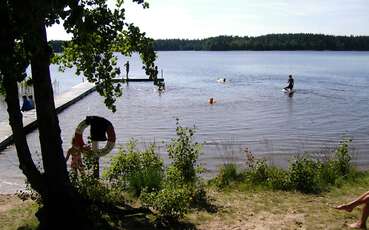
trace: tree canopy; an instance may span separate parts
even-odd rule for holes
[[[106,0],[0,0],[0,19],[2,23],[0,30],[0,90],[4,91],[9,115],[9,123],[12,129],[14,141],[19,161],[19,166],[33,189],[41,195],[43,205],[37,214],[40,224],[39,229],[91,229],[93,220],[89,219],[86,213],[88,201],[84,200],[71,184],[67,170],[62,144],[61,132],[55,106],[49,68],[51,61],[58,63],[64,68],[75,66],[78,74],[84,74],[90,82],[95,83],[97,91],[105,98],[105,103],[112,111],[116,110],[114,103],[116,99],[122,92],[119,84],[114,85],[112,79],[120,75],[120,69],[117,65],[117,58],[114,52],[118,51],[125,55],[130,55],[134,52],[139,52],[146,72],[151,78],[156,79],[155,62],[156,55],[153,50],[152,40],[148,38],[133,24],[126,21],[123,0],[117,0],[115,8],[109,8]],[[33,84],[42,160],[43,170],[37,169],[28,146],[20,109],[17,83],[25,79],[27,66],[31,66],[31,75]],[[46,27],[63,22],[64,29],[72,35],[72,40],[65,44],[64,52],[61,56],[54,55],[47,41]],[[145,8],[149,5],[142,0],[131,0]]]

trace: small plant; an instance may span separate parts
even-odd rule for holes
[[[291,185],[291,187],[298,191],[306,193],[317,193],[321,191],[318,174],[320,167],[321,169],[319,162],[313,160],[307,157],[303,156],[304,157],[297,157],[292,163],[289,168],[289,178]]]
[[[196,164],[201,151],[201,145],[193,142],[194,129],[186,128],[180,126],[177,119],[177,127],[176,131],[177,137],[173,139],[171,143],[167,146],[167,149],[171,162],[165,171],[164,180],[163,180],[161,189],[157,191],[148,191],[146,188],[140,197],[140,199],[144,206],[152,208],[157,211],[158,219],[161,223],[174,222],[183,216],[195,202],[203,202],[206,197],[206,193],[197,174],[200,172],[200,167]]]
[[[194,129],[186,128],[179,125],[179,122],[177,118],[177,126],[176,131],[177,137],[173,139],[171,143],[167,147],[168,154],[173,166],[179,169],[182,175],[185,182],[189,182],[194,183],[196,180],[196,173],[198,169],[197,160],[201,152],[202,146],[197,143],[193,143]]]
[[[341,142],[335,153],[334,167],[336,168],[337,172],[340,176],[344,176],[348,174],[349,174],[352,169],[351,159],[352,159],[351,155],[349,153],[349,143],[352,141],[350,140],[345,140]]]
[[[273,166],[269,166],[268,171],[268,173],[267,186],[274,190],[289,190],[291,189],[291,185],[289,176],[288,171]]]
[[[225,164],[220,168],[218,176],[211,181],[212,184],[213,182],[215,186],[221,189],[231,184],[231,183],[240,179],[240,175],[238,172],[238,170],[237,165],[233,164]]]
[[[267,164],[266,160],[262,159],[258,159],[260,160],[255,160],[255,161],[252,165],[252,167],[248,169],[246,175],[248,179],[254,183],[266,183],[269,177],[268,172],[270,166]]]
[[[287,170],[275,167],[270,165],[263,159],[256,159],[254,155],[247,149],[245,149],[246,169],[242,174],[246,178],[245,182],[249,185],[259,185],[278,190],[293,190],[305,193],[317,193],[328,190],[330,186],[338,186],[345,180],[353,179],[357,177],[358,173],[351,164],[351,156],[349,152],[349,145],[350,141],[343,141],[334,153],[326,156],[325,160],[314,159],[306,155],[294,158],[291,162]],[[214,179],[216,187],[223,187],[229,184],[226,178],[230,178],[235,174],[233,166],[227,166],[231,168],[222,168],[220,171],[218,176]]]
[[[149,192],[144,191],[141,195],[140,199],[145,207],[151,207],[158,212],[158,216],[160,221],[164,223],[169,222],[175,222],[185,214],[188,210],[192,201],[192,191],[185,186],[173,186],[169,185],[164,187],[158,192]]]
[[[104,177],[117,188],[131,192],[134,196],[138,197],[144,188],[148,191],[157,191],[160,189],[163,177],[164,169],[163,160],[156,154],[154,145],[150,145],[147,149],[139,152],[136,148],[136,141],[132,140],[127,144],[127,149],[122,149],[112,160],[111,165],[104,173]]]

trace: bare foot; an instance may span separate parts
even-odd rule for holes
[[[353,209],[354,208],[349,205],[340,205],[335,207],[334,208],[338,210],[343,210],[348,212],[352,212]]]
[[[367,229],[365,224],[362,224],[359,220],[358,222],[348,225],[349,228],[356,229],[362,229],[366,230]]]

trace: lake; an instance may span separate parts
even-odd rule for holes
[[[158,151],[166,158],[165,147],[175,135],[176,117],[183,126],[196,126],[195,140],[204,145],[200,163],[209,170],[208,176],[215,172],[219,166],[227,162],[236,162],[240,164],[244,162],[243,150],[248,147],[255,155],[266,158],[276,165],[285,166],[291,156],[308,152],[316,154],[324,153],[335,148],[341,140],[351,138],[355,165],[366,168],[369,164],[369,52],[319,52],[307,51],[285,52],[273,51],[263,52],[255,51],[223,52],[189,52],[158,52],[158,67],[164,71],[166,91],[160,94],[151,83],[132,83],[124,86],[124,96],[117,101],[117,113],[111,113],[104,105],[101,97],[94,93],[67,109],[59,115],[62,133],[64,151],[70,147],[71,138],[78,123],[88,115],[96,115],[105,117],[111,121],[115,127],[118,145],[125,144],[131,138],[138,139],[140,148],[154,141],[158,146]],[[11,192],[22,187],[24,178],[19,170],[14,146],[11,146],[0,154],[0,192]],[[57,67],[52,67],[52,74],[58,78],[62,87],[79,83],[81,79],[69,82],[71,73],[57,74]],[[280,90],[287,85],[288,74],[294,75],[296,91],[291,98]],[[132,77],[144,77],[137,55],[130,59]],[[37,130],[27,137],[36,160],[39,150]],[[213,105],[209,105],[207,100],[212,97],[217,102]],[[217,83],[218,78],[227,78],[226,83]],[[103,159],[105,166],[113,153]],[[121,68],[126,60],[121,56],[120,61]]]

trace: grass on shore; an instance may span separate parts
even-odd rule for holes
[[[187,215],[187,220],[195,224],[198,229],[312,229],[349,229],[346,225],[356,221],[361,214],[361,209],[357,208],[351,213],[335,210],[334,206],[350,201],[368,190],[369,173],[354,182],[348,182],[344,184],[339,188],[333,188],[328,192],[320,193],[319,195],[307,194],[296,192],[274,191],[263,188],[251,188],[242,183],[233,184],[222,191],[211,189],[208,194],[215,199],[214,203],[219,209],[217,213],[198,212]]]
[[[217,208],[217,212],[197,211],[193,211],[185,216],[184,221],[193,223],[194,228],[199,229],[311,229],[348,229],[345,224],[354,222],[360,215],[360,209],[357,209],[350,213],[339,211],[332,208],[334,206],[351,200],[362,193],[368,190],[369,178],[369,173],[354,182],[349,182],[345,183],[339,188],[333,188],[328,192],[322,193],[318,195],[304,194],[297,192],[290,192],[266,190],[265,188],[251,188],[242,183],[238,183],[232,184],[221,192],[213,187],[208,187],[208,194],[213,199],[212,203]],[[7,230],[22,229],[35,229],[37,225],[37,221],[34,215],[38,206],[30,201],[22,202],[13,196],[5,200],[1,197],[0,208],[0,223],[1,229]]]
[[[30,200],[24,201],[20,200],[17,196],[13,195],[0,195],[0,228],[3,230],[13,230],[17,229],[22,230],[27,230],[36,229],[38,222],[35,216],[35,214],[38,208],[37,204]]]

